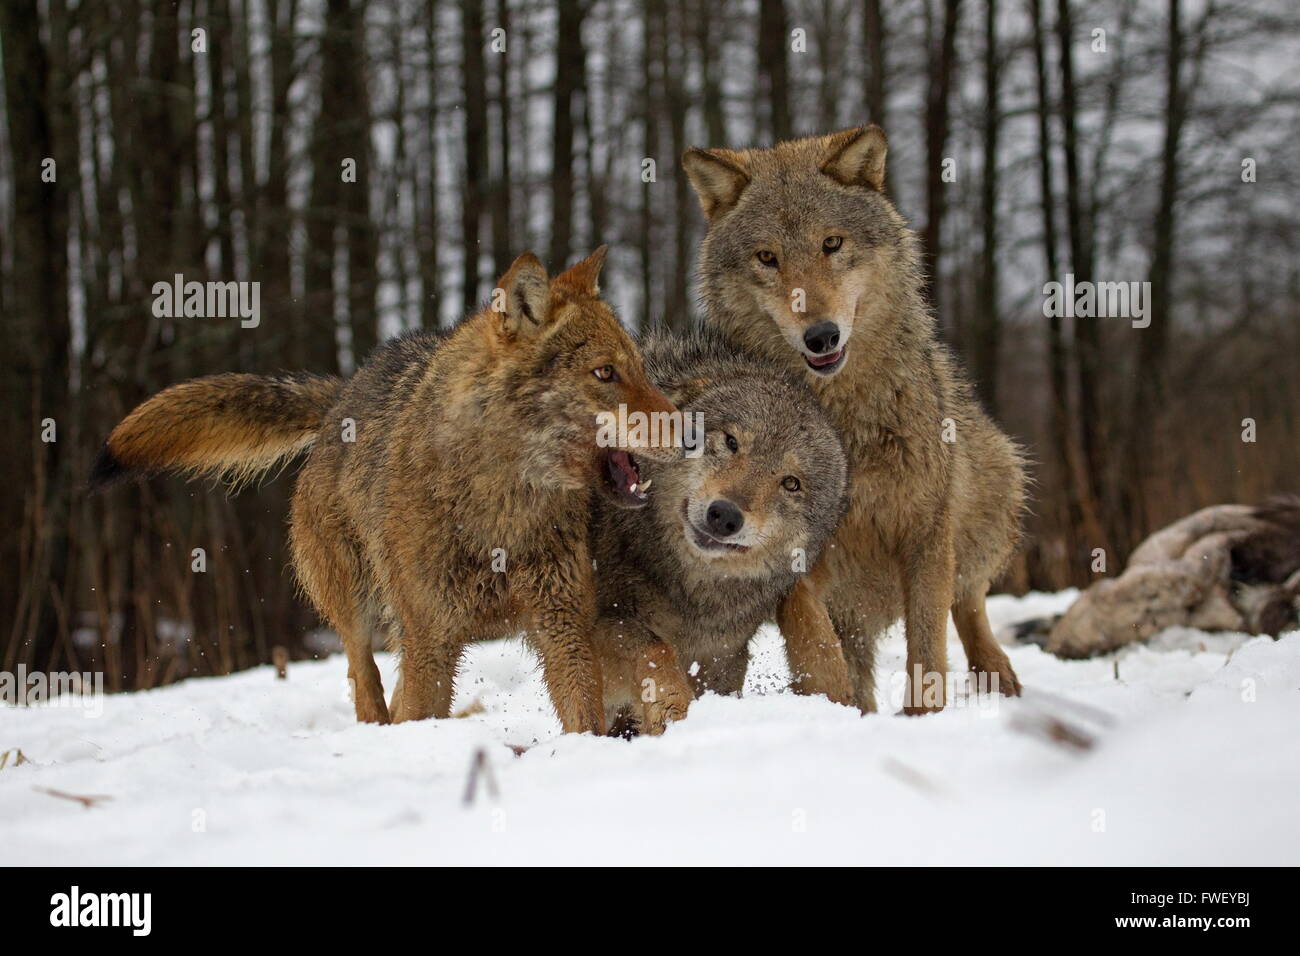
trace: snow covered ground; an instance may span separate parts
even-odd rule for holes
[[[292,664],[284,681],[269,668],[104,699],[100,716],[52,705],[0,710],[0,750],[20,747],[28,762],[0,769],[0,862],[7,864],[489,864],[493,863],[974,864],[1300,864],[1300,631],[1274,640],[1175,630],[1111,658],[1065,663],[1028,646],[1009,651],[1028,692],[1023,700],[955,708],[923,719],[873,715],[788,693],[778,636],[766,632],[756,639],[757,660],[743,699],[705,698],[663,736],[631,741],[560,735],[531,655],[517,639],[474,647],[463,671],[456,706],[482,705],[471,717],[384,727],[356,725],[345,691],[343,658]],[[992,599],[993,627],[1064,608],[1072,594]],[[481,751],[497,786],[493,797],[483,774],[473,803],[464,802],[471,767]],[[885,668],[903,669],[902,637],[891,634],[881,655]],[[960,644],[951,635],[951,665],[964,666]],[[68,795],[107,797],[86,807]],[[386,686],[391,687],[393,660],[385,658]]]

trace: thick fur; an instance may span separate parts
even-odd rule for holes
[[[709,220],[698,266],[707,322],[739,347],[771,358],[807,380],[842,434],[849,460],[850,498],[847,514],[830,548],[811,577],[844,645],[856,702],[864,710],[875,710],[874,649],[878,636],[900,616],[906,620],[910,714],[945,706],[946,620],[951,609],[972,670],[996,675],[1003,693],[1019,694],[1020,683],[989,628],[983,604],[991,581],[1005,567],[1019,540],[1025,485],[1022,452],[981,410],[955,360],[936,340],[933,319],[920,291],[922,275],[917,241],[883,191],[885,139],[877,127],[864,127],[757,150],[689,150],[683,161]],[[826,319],[838,323],[844,356],[831,375],[810,367],[803,345],[804,330]],[[796,622],[786,645],[803,640]],[[826,243],[833,236],[842,242],[828,253]]]
[[[526,631],[542,658],[547,686],[565,731],[604,731],[601,680],[590,640],[596,598],[587,538],[592,488],[603,485],[608,450],[596,447],[596,414],[624,405],[650,413],[675,409],[646,379],[639,351],[596,293],[603,249],[552,281],[532,255],[521,256],[500,282],[502,310],[484,309],[446,334],[413,333],[381,346],[326,410],[318,410],[311,452],[298,478],[292,502],[291,544],[301,586],[343,640],[358,720],[384,722],[390,717],[371,650],[371,634],[384,626],[401,652],[401,677],[392,706],[395,721],[449,715],[456,666],[465,642]],[[224,436],[220,443],[198,445],[172,458],[163,450],[148,460],[149,467],[190,471],[196,459],[212,472],[246,468],[256,443],[225,442],[226,431],[257,436],[275,416],[231,393],[226,404],[186,408],[195,433]],[[153,422],[179,420],[168,399],[180,386],[153,398],[123,423],[108,442],[113,453],[144,443]],[[592,371],[609,365],[618,373],[611,382],[598,379]]]
[[[253,478],[310,446],[317,436],[321,422],[343,387],[342,379],[304,374],[285,374],[273,377],[228,372],[175,384],[142,403],[113,430],[94,463],[89,483],[92,490],[98,491],[131,478],[168,470],[192,477],[224,478],[237,484]]]
[[[619,731],[662,732],[667,722],[682,717],[694,695],[707,689],[728,695],[740,692],[747,667],[749,640],[763,621],[774,619],[779,604],[818,556],[837,526],[845,505],[846,463],[836,431],[805,384],[770,362],[740,355],[716,335],[695,334],[687,337],[653,336],[642,343],[648,375],[685,412],[702,414],[705,438],[703,455],[646,464],[642,472],[653,480],[651,507],[631,512],[600,502],[592,529],[592,551],[597,560],[598,618],[595,641],[605,679],[606,717]],[[811,668],[818,684],[847,683],[844,661],[828,621],[824,622],[825,653],[790,663],[799,679]],[[743,551],[709,542],[705,529],[705,509],[718,498],[737,504],[744,516],[744,528],[729,540],[748,549]],[[791,476],[799,487],[791,492],[781,484]],[[734,453],[726,444],[728,434],[737,441]]]

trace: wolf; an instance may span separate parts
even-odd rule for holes
[[[839,522],[846,504],[847,463],[836,430],[805,384],[772,362],[737,353],[718,335],[698,332],[687,335],[653,334],[641,342],[648,376],[685,414],[703,424],[702,454],[644,464],[643,473],[655,486],[650,506],[634,512],[598,503],[591,529],[591,550],[597,561],[597,621],[594,640],[605,679],[605,715],[614,733],[661,733],[669,721],[682,718],[694,696],[707,690],[723,694],[740,693],[748,665],[748,642],[765,619],[770,621],[798,578],[813,566]],[[800,644],[790,664],[796,683],[812,681],[819,686],[847,684],[830,619],[821,611],[824,649]]]
[[[91,475],[92,488],[133,475],[161,471],[247,480],[309,448],[292,499],[290,538],[301,589],[342,637],[358,721],[385,723],[391,718],[372,651],[371,634],[384,627],[401,653],[401,670],[391,715],[394,722],[449,715],[456,664],[467,641],[525,632],[542,659],[545,682],[565,732],[605,731],[600,670],[591,645],[596,593],[587,542],[592,487],[622,507],[645,507],[637,456],[678,455],[681,450],[597,446],[596,416],[622,405],[649,415],[677,410],[646,376],[639,350],[599,295],[598,278],[606,247],[552,279],[534,255],[521,255],[500,280],[493,303],[446,333],[410,333],[379,347],[351,380],[302,375],[218,375],[173,385],[136,408],[111,432]]]
[[[824,601],[840,639],[855,702],[865,711],[875,710],[874,649],[877,637],[901,616],[905,621],[909,686],[905,713],[938,711],[945,706],[946,622],[950,610],[972,671],[995,676],[1003,694],[1019,695],[1021,684],[990,629],[983,604],[991,581],[1003,570],[1018,543],[1026,482],[1023,454],[981,409],[955,360],[936,338],[933,318],[923,296],[918,242],[884,192],[886,138],[874,125],[747,150],[691,148],[682,161],[708,222],[697,268],[705,321],[739,347],[770,357],[805,377],[842,434],[849,461],[850,497],[845,518],[822,560],[786,601]],[[804,639],[799,626],[785,635],[788,646]]]

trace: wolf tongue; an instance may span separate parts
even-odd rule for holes
[[[619,450],[610,455],[611,461],[617,471],[616,479],[620,487],[630,490],[632,486],[636,484],[639,479],[639,475],[631,460],[631,456],[627,452]]]
[[[815,366],[819,367],[831,364],[839,359],[840,355],[840,350],[836,352],[810,359],[809,362]]]

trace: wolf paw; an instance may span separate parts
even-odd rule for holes
[[[671,647],[663,642],[654,642],[643,651],[636,670],[636,678],[640,692],[639,733],[651,735],[662,734],[669,723],[684,718],[694,697],[694,692]]]
[[[904,716],[923,716],[928,714],[939,713],[944,709],[942,705],[937,706],[933,705],[907,705],[901,709],[900,714]]]
[[[1010,697],[1021,696],[1023,687],[1004,652],[984,658],[971,661],[970,670],[975,676],[976,687],[982,692],[990,691],[995,687],[1001,695]]]
[[[389,724],[390,720],[390,714],[382,699],[367,701],[359,700],[355,706],[357,720],[361,723]]]
[[[689,692],[678,688],[662,689],[656,700],[644,703],[640,725],[641,733],[652,735],[662,734],[670,723],[684,718],[687,714],[692,697]]]
[[[642,734],[661,735],[670,723],[684,718],[694,697],[693,690],[677,666],[661,667],[651,671],[641,682],[641,693],[639,729]]]

